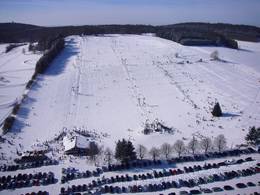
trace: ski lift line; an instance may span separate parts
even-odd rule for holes
[[[133,95],[138,103],[139,106],[138,106],[141,111],[142,114],[145,119],[149,118],[149,113],[145,108],[144,106],[141,106],[140,98],[144,98],[145,97],[140,97],[139,93],[140,94],[141,94],[137,89],[136,84],[132,78],[132,77],[128,69],[127,64],[127,59],[119,57],[114,47],[117,43],[116,44],[116,40],[112,40],[111,48],[114,53],[119,61],[119,63],[123,65],[124,72],[125,72],[128,79],[127,79],[130,83],[131,87],[130,87],[133,94]],[[120,61],[119,59],[121,59],[121,63]]]
[[[74,68],[75,68],[72,76],[74,83],[71,90],[72,94],[70,97],[70,99],[69,112],[67,113],[65,118],[66,118],[65,124],[69,125],[76,124],[77,117],[78,105],[79,98],[78,98],[80,87],[80,79],[81,75],[80,73],[82,65],[82,60],[80,60],[82,57],[78,55],[75,61],[80,66],[76,66],[74,62],[73,64]],[[80,51],[83,52],[82,46],[81,42],[79,45],[80,47]]]
[[[183,95],[194,108],[195,106],[195,104],[197,108],[197,106],[194,101],[188,96],[182,88],[180,84],[176,83],[175,79],[174,78],[169,72],[168,70],[167,70],[163,67],[157,63],[158,64],[154,64],[155,66],[156,67],[163,72],[165,76],[169,78],[171,81],[175,83],[175,86]]]
[[[126,62],[126,61],[123,60],[122,63],[123,66],[126,73],[127,73],[127,78],[128,76],[129,82],[130,82],[132,87],[131,88],[133,92],[134,97],[136,98],[140,109],[141,109],[146,118],[148,118],[148,115],[145,109],[141,106],[141,102],[140,100],[141,98],[139,94],[140,94],[137,90],[135,86],[136,86],[135,82],[134,82],[132,78],[131,80],[131,76],[129,72],[127,67],[125,66]]]

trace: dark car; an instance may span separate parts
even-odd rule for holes
[[[196,184],[196,183],[193,179],[189,179],[188,181],[190,185],[190,187],[194,187]]]
[[[256,150],[250,147],[249,146],[248,151],[251,153],[255,153],[256,151]]]
[[[206,182],[201,176],[198,181],[199,184],[205,184]]]
[[[201,190],[204,192],[202,193],[212,193],[213,191],[211,189],[205,188]]]
[[[197,190],[190,190],[190,194],[194,195],[193,194],[195,195],[200,194],[201,194],[201,191]]]
[[[227,185],[225,185],[224,188],[224,190],[228,191],[233,190],[235,189],[231,186]]]
[[[174,181],[172,181],[171,184],[173,188],[178,188],[178,183]]]
[[[242,183],[238,183],[236,184],[237,188],[246,188],[248,186],[246,184]]]
[[[189,192],[185,191],[181,191],[180,190],[179,195],[189,195]]]
[[[247,186],[252,187],[256,186],[254,183],[250,182],[249,183],[248,181]]]
[[[240,159],[235,162],[238,164],[240,164],[244,162],[244,160],[242,159]]]
[[[223,191],[223,189],[219,187],[214,187],[211,189],[215,192],[219,192]]]
[[[184,180],[182,183],[182,186],[187,187],[191,187],[191,183],[190,185],[189,181]]]
[[[250,161],[253,161],[252,157],[249,157],[244,160],[248,162]]]
[[[219,175],[215,174],[213,174],[213,180],[216,181],[220,181],[221,179],[221,177]]]

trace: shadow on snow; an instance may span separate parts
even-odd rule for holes
[[[239,114],[229,113],[223,113],[221,117],[236,117],[241,116]]]
[[[66,41],[65,47],[62,51],[53,61],[50,65],[49,67],[44,74],[45,75],[53,76],[58,75],[62,73],[66,67],[67,63],[71,57],[77,55],[79,52],[77,47],[76,46],[76,42],[73,40],[68,40],[70,41]]]

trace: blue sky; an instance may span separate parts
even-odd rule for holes
[[[221,22],[239,24],[247,24],[260,26],[260,0],[0,0],[0,22],[18,22],[49,26],[66,25],[99,24],[148,24],[157,25],[170,24],[182,22]]]

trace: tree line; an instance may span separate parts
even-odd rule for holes
[[[127,163],[138,159],[142,160],[146,158],[149,158],[155,161],[161,158],[168,160],[174,154],[180,157],[184,154],[190,154],[194,155],[202,152],[206,154],[211,151],[216,151],[220,152],[224,151],[227,147],[227,141],[224,135],[222,133],[213,139],[209,137],[205,137],[199,140],[194,136],[186,145],[183,140],[177,140],[172,144],[167,143],[163,143],[160,147],[153,147],[148,150],[146,146],[140,144],[135,147],[131,141],[123,139],[117,141],[115,148],[115,153],[110,148],[106,148],[103,153],[104,153],[104,159],[107,164],[110,165],[114,159],[122,163]]]
[[[52,27],[46,27],[33,25],[14,23],[0,23],[0,43],[36,42],[43,43],[56,37],[60,34],[62,34],[66,37],[72,35],[84,35],[107,34],[131,34],[154,33],[160,37],[176,41],[182,44],[189,43],[195,43],[190,41],[193,40],[200,39],[200,44],[202,40],[209,40],[214,44],[227,46],[232,48],[236,48],[237,44],[235,40],[252,41],[256,42],[259,41],[260,35],[260,27],[241,25],[221,24],[217,23],[213,24],[207,23],[185,23],[170,25],[159,26],[143,25],[94,25],[74,26]],[[37,49],[42,49],[41,47]]]
[[[64,47],[65,43],[64,38],[60,37],[59,37],[51,44],[50,49],[45,52],[43,56],[40,58],[36,64],[35,73],[40,74],[44,73],[44,71],[48,68],[51,63]]]
[[[139,159],[140,160],[151,159],[155,162],[163,158],[168,161],[173,155],[180,157],[185,154],[194,155],[202,153],[207,154],[214,151],[221,152],[228,149],[227,144],[227,139],[223,134],[219,134],[219,135],[213,138],[208,137],[204,137],[200,140],[193,136],[189,142],[185,144],[183,140],[179,139],[172,144],[168,143],[164,143],[158,147],[153,147],[149,149],[144,145],[140,144],[135,147],[131,141],[126,139],[118,140],[115,147],[114,152],[110,147],[105,148],[98,146],[96,146],[94,151],[90,153],[90,159],[94,161],[100,156],[104,157],[103,161],[104,160],[109,166],[115,159],[123,164]],[[257,128],[254,126],[249,128],[248,134],[246,135],[245,139],[249,145],[256,146],[260,144],[260,127]]]
[[[26,85],[26,89],[30,89],[34,82],[38,74],[43,74],[50,65],[51,63],[55,58],[62,50],[64,48],[65,42],[63,37],[61,36],[60,36],[53,40],[52,40],[50,48],[46,51],[42,57],[37,61],[34,73],[32,77],[28,82]],[[15,117],[17,114],[20,108],[20,106],[24,98],[25,100],[26,96],[27,95],[23,95],[22,100],[15,103],[14,107],[13,107],[12,111],[8,117],[4,120],[2,128],[3,130],[3,134],[7,133],[12,127],[15,121]]]
[[[156,32],[156,35],[159,37],[177,42],[183,45],[208,45],[223,46],[235,49],[238,49],[238,43],[234,39],[230,38],[226,35],[222,34],[221,32],[217,32],[209,29],[207,28],[200,28],[196,29],[195,30],[193,26],[186,25],[188,26],[182,26],[166,27],[161,29]]]

